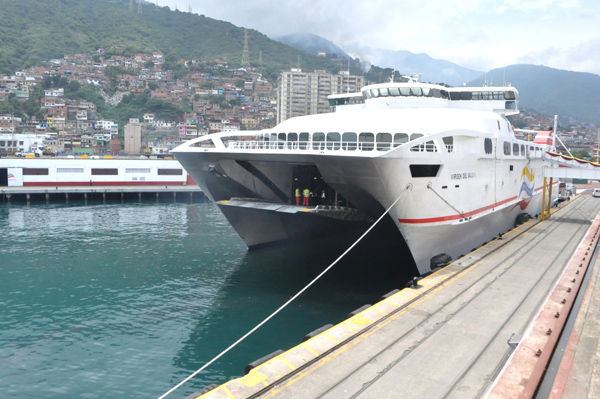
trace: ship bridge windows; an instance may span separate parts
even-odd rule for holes
[[[503,145],[503,149],[504,155],[509,156],[511,155],[511,146],[509,142],[504,142]]]
[[[400,96],[400,91],[398,87],[391,87],[388,89],[390,96]]]
[[[368,99],[380,97],[396,97],[400,96],[413,97],[431,97],[448,99],[449,97],[447,91],[443,90],[425,87],[416,87],[402,86],[400,87],[386,87],[367,89],[363,91],[363,99]]]

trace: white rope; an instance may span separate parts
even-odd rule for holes
[[[187,377],[178,384],[157,399],[162,399],[164,398],[209,366],[236,346],[272,318],[310,287],[336,264],[355,246],[373,229],[401,198],[406,193],[408,186],[385,212],[374,222],[372,226],[368,229],[343,253],[316,277],[297,293],[270,315],[231,345],[203,366]]]

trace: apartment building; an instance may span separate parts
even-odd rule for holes
[[[364,77],[351,75],[347,71],[343,71],[336,75],[324,71],[304,72],[300,69],[293,68],[290,72],[283,72],[279,78],[279,82],[277,108],[277,124],[292,117],[306,115],[331,112],[328,101],[328,95],[349,92],[357,92],[364,84]]]

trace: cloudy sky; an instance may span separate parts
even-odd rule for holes
[[[341,48],[352,54],[353,49],[360,45],[390,50],[406,50],[416,53],[426,53],[434,58],[447,60],[468,68],[483,71],[518,63],[528,63],[575,71],[600,74],[600,1],[594,0],[390,0],[216,0],[149,0],[159,5],[187,12],[191,6],[192,12],[257,30],[271,37],[300,32],[314,33],[332,41]]]

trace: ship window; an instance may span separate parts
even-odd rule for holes
[[[352,132],[344,132],[342,136],[342,148],[345,150],[352,151],[356,150],[357,146],[357,134]]]
[[[377,150],[380,151],[387,151],[391,149],[392,135],[389,133],[378,133],[376,137],[377,145]]]
[[[379,90],[380,96],[389,96],[389,93],[387,88],[380,88]]]
[[[504,98],[507,100],[514,100],[516,99],[515,94],[515,92],[511,91],[507,91],[505,92],[504,93]]]
[[[485,138],[484,141],[484,149],[486,154],[492,154],[493,150],[493,143],[491,138]]]
[[[511,155],[511,147],[509,142],[504,142],[503,145],[503,149],[504,155]]]
[[[409,165],[410,170],[412,178],[432,177],[436,177],[440,167],[439,163],[438,165]]]
[[[279,133],[278,136],[278,149],[283,149],[285,148],[286,138],[286,133]]]
[[[523,145],[521,145],[521,155],[524,155],[522,156],[526,155],[525,146]]]
[[[453,139],[452,135],[447,137],[443,137],[443,141],[446,148],[448,152],[454,152]]]
[[[299,148],[302,150],[306,150],[309,146],[309,136],[308,132],[301,132],[299,136]]]
[[[366,99],[370,99],[371,97],[371,95],[369,90],[365,90],[364,92],[363,90],[363,97]]]
[[[491,92],[482,92],[482,99],[485,100],[491,100],[492,98]]]
[[[423,96],[427,97],[431,97],[432,96],[432,92],[430,88],[422,88]]]
[[[449,97],[448,92],[445,90],[441,90],[441,97],[444,99],[448,99]]]
[[[216,147],[212,139],[205,139],[207,140],[202,140],[200,141],[190,145],[190,147],[210,148],[216,148]]]
[[[504,100],[504,92],[493,92],[493,96],[494,100]]]
[[[94,175],[118,175],[118,169],[116,168],[94,168],[91,170],[91,174]]]
[[[359,134],[359,149],[365,151],[369,151],[373,150],[374,137],[373,133],[368,133],[364,132]]]
[[[322,132],[317,132],[313,133],[313,149],[316,150],[320,150],[324,149],[325,134]]]
[[[513,155],[518,156],[519,154],[519,145],[517,143],[513,143]]]
[[[410,88],[406,87],[400,87],[400,94],[403,96],[410,96]]]
[[[340,133],[336,132],[330,132],[328,133],[327,134],[327,141],[326,145],[328,150],[339,150],[340,148]]]
[[[482,93],[480,92],[473,92],[472,95],[472,100],[482,100]]]
[[[389,92],[390,96],[400,96],[400,92],[399,88],[395,87],[391,87],[393,88],[389,88]]]
[[[394,147],[397,147],[403,144],[404,143],[408,142],[408,135],[405,133],[396,133],[394,136]]]
[[[125,171],[125,173],[134,173],[138,174],[139,173],[151,173],[151,172],[150,168],[126,168]],[[83,173],[83,168],[82,171]]]
[[[293,150],[299,149],[298,148],[298,134],[296,133],[288,133],[287,138],[287,148]]]
[[[371,89],[371,96],[374,98],[379,97],[379,93],[378,89]]]
[[[421,96],[423,95],[422,91],[420,87],[415,87],[411,88],[411,95],[416,96]]]
[[[158,175],[182,175],[183,173],[182,169],[158,169],[157,172]]]
[[[23,175],[49,175],[49,172],[47,168],[24,168],[23,171]]]
[[[424,136],[422,135],[424,134],[416,133],[412,133],[410,137],[410,141],[416,140],[417,139]]]
[[[459,92],[452,92],[448,93],[450,94],[450,99],[453,100],[459,100],[461,99],[460,94]]]
[[[431,90],[433,95],[433,97],[437,98],[441,98],[441,93],[440,89],[435,89],[435,88]]]
[[[462,91],[464,92],[460,92],[460,96],[461,100],[471,100],[472,98],[472,93],[467,91]]]
[[[277,134],[275,133],[271,133],[270,136],[270,143],[269,147],[270,149],[274,149],[277,148]]]

